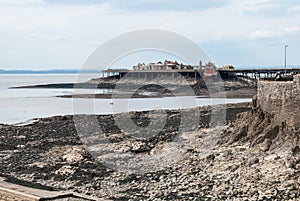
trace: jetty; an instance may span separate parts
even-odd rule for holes
[[[200,60],[199,65],[190,65],[180,64],[176,61],[171,61],[165,60],[164,64],[163,62],[144,64],[139,64],[133,67],[133,69],[109,69],[101,71],[101,77],[112,77],[118,79],[146,79],[144,80],[166,78],[175,79],[179,77],[183,77],[195,82],[203,77],[214,76],[219,76],[224,80],[230,80],[235,81],[240,78],[253,82],[257,82],[260,78],[274,78],[278,72],[284,75],[294,75],[300,73],[300,68],[289,68],[285,69],[277,68],[253,68],[237,69],[230,65],[222,66],[224,67],[219,68],[213,63],[209,62],[203,65]]]
[[[289,68],[285,69],[279,68],[250,68],[252,67],[245,69],[221,69],[223,68],[218,69],[218,71],[221,77],[225,79],[231,79],[235,77],[239,77],[252,78],[253,80],[257,80],[260,78],[271,78],[275,77],[276,73],[279,72],[282,74],[286,74],[285,73],[289,75],[295,74],[299,74],[300,72],[300,68]]]

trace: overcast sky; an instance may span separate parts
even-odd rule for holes
[[[207,52],[212,59],[220,66],[227,64],[238,66],[284,65],[284,45],[288,43],[288,64],[300,65],[300,0],[294,0],[194,0],[65,0],[0,0],[0,69],[75,69],[80,67],[91,52],[99,45],[114,37],[127,32],[142,29],[160,29],[172,31],[191,39]],[[159,59],[157,54],[149,54],[148,59],[145,53],[139,58],[144,60]],[[162,58],[167,56],[162,54]]]

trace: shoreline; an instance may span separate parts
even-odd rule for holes
[[[0,167],[2,177],[8,177],[10,181],[22,185],[24,180],[31,187],[56,189],[72,191],[103,198],[111,199],[114,197],[123,197],[120,189],[106,185],[102,182],[109,181],[116,181],[120,182],[124,179],[131,176],[124,173],[118,173],[100,164],[87,152],[80,139],[74,126],[73,116],[68,115],[45,118],[42,118],[31,124],[20,126],[4,125],[0,125],[1,144],[0,149],[1,160]],[[177,135],[178,129],[180,125],[180,114],[178,110],[167,110],[166,125],[160,133],[152,138],[141,140],[128,138],[126,135],[118,133],[121,131],[114,125],[113,115],[98,115],[97,118],[102,128],[107,135],[114,146],[120,146],[125,148],[130,152],[136,154],[141,154],[149,153],[153,150],[159,149],[160,143],[165,143]],[[249,111],[251,107],[251,103],[227,104],[227,123],[234,121],[237,115],[242,112]],[[198,107],[200,112],[199,127],[189,128],[194,132],[200,129],[207,129],[209,126],[209,122],[212,106]],[[147,125],[149,112],[130,112],[131,117],[136,124],[142,126]],[[131,194],[134,189],[129,182],[125,182],[126,196],[133,198]],[[116,192],[115,196],[107,194],[109,192],[107,188],[112,188]],[[126,114],[118,114],[117,117],[121,117]],[[135,146],[127,148],[129,143]],[[82,118],[88,117],[90,115],[83,115]],[[188,109],[185,111],[193,111],[193,109]],[[91,187],[95,185],[101,185],[98,187]],[[165,167],[164,171],[168,169],[170,167]],[[221,105],[218,109],[222,110]],[[156,173],[152,172],[151,175]]]
[[[55,97],[62,98],[77,98],[94,99],[92,98],[99,99],[109,99],[114,98],[114,99],[135,98],[155,98],[172,97],[176,96],[177,97],[184,96],[188,96],[187,95],[183,93],[179,94],[175,94],[175,95],[171,93],[165,94],[158,93],[154,93],[150,95],[146,95],[138,93],[130,93],[126,94],[126,93],[122,94],[112,93],[100,93],[96,94],[84,94],[64,95],[60,95]],[[256,94],[256,90],[254,89],[239,89],[241,90],[229,91],[225,91],[225,98],[235,99],[244,98],[251,98]],[[195,95],[198,98],[210,98],[209,94],[205,93],[199,95]],[[217,97],[219,96],[214,94],[212,94]],[[222,97],[220,94],[220,98],[222,98],[223,94]],[[194,96],[193,95],[189,95],[192,96]]]
[[[156,97],[154,98],[177,96],[181,96],[192,95],[204,97],[209,97],[211,93],[217,96],[217,94],[213,86],[210,93],[207,88],[194,85],[182,85],[166,84],[162,86],[154,84],[145,85],[141,84],[122,83],[118,85],[118,90],[120,90],[124,93],[117,94],[117,93],[112,94],[110,93],[86,94],[62,95],[55,96],[61,98],[111,98],[112,96],[116,98],[149,98]],[[55,84],[33,85],[25,86],[11,87],[11,89],[103,89],[114,90],[117,84],[113,83],[99,83],[101,84],[90,83],[67,83]],[[221,95],[221,97],[232,98],[252,98],[257,92],[255,87],[251,86],[241,86],[237,84],[233,84],[230,82],[225,82],[224,88],[223,90],[217,89],[216,90],[221,92],[224,91],[226,95]],[[189,94],[183,93],[186,91],[186,87],[191,87],[193,90],[193,94]],[[142,93],[152,93],[149,95],[145,95]]]
[[[300,163],[300,153],[298,133],[294,132],[299,127],[286,127],[283,131],[270,114],[264,112],[251,103],[240,103],[238,104],[228,104],[226,108],[219,106],[206,106],[197,108],[199,116],[194,115],[195,109],[187,109],[183,111],[169,110],[164,114],[146,111],[142,112],[132,112],[128,114],[106,115],[92,116],[104,133],[109,143],[103,144],[99,133],[89,115],[69,116],[71,115],[42,118],[32,124],[22,126],[0,125],[0,162],[1,177],[6,177],[11,182],[32,187],[79,193],[104,199],[115,200],[152,200],[156,199],[167,200],[203,199],[203,200],[250,199],[257,200],[272,199],[294,200],[300,196],[298,188],[299,184],[298,180]],[[157,163],[157,169],[140,173],[120,172],[107,165],[105,161],[112,158],[115,162],[122,161],[119,151],[132,154],[141,158],[152,156],[168,150],[178,135],[186,147],[177,160],[171,163],[166,163],[164,167],[159,168],[164,159]],[[116,119],[125,117],[132,120],[138,127],[142,128],[142,132],[124,131],[116,123]],[[224,124],[212,124],[211,119],[213,114],[219,114],[223,112],[227,115]],[[163,128],[148,128],[151,118],[161,120],[165,118],[166,122]],[[187,112],[185,130],[181,132],[181,112]],[[154,130],[157,134],[149,137],[137,135],[150,132]],[[135,163],[126,160],[126,168],[135,167]],[[76,129],[77,125],[87,134],[82,137]],[[198,125],[188,124],[195,120],[199,120]],[[118,151],[112,155],[108,151]],[[218,138],[211,138],[214,134]]]
[[[130,109],[129,111],[123,110],[115,111],[112,113],[107,111],[102,113],[91,113],[93,114],[86,113],[82,113],[72,114],[72,112],[64,114],[65,113],[60,113],[46,114],[42,115],[40,114],[36,114],[36,116],[32,115],[30,115],[26,118],[20,118],[17,122],[16,120],[12,121],[13,122],[3,120],[0,124],[0,125],[4,125],[21,126],[32,124],[39,121],[41,119],[54,117],[58,116],[87,115],[94,115],[98,116],[107,115],[116,115],[123,114],[129,112],[129,113],[134,112],[153,112],[157,111],[156,109],[148,108],[140,109],[142,108],[137,108],[134,110]],[[195,100],[199,99],[201,103],[201,99],[208,99],[208,101],[213,100],[214,104],[210,105],[201,104],[197,106],[190,108],[185,108],[185,107],[180,109],[175,107],[176,108],[168,108],[160,109],[161,111],[178,110],[184,110],[201,108],[214,107],[227,106],[229,105],[250,104],[251,100],[252,99],[246,99],[232,98],[228,100],[228,99],[221,99],[220,98],[218,102],[218,98],[214,98],[210,99],[205,97],[192,97],[196,99]],[[123,99],[128,97],[122,97],[116,99],[104,98],[106,102],[104,103],[109,104],[107,105],[111,107],[114,105],[114,101]],[[139,101],[144,101],[143,99],[149,98],[146,101],[153,99],[157,100],[158,102],[160,98],[174,97],[172,96],[167,96],[163,97],[158,97],[132,98],[133,100],[136,99],[142,99]],[[180,96],[176,97],[180,99]],[[95,95],[91,95],[92,97]]]

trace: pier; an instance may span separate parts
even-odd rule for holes
[[[283,76],[284,74],[285,70],[287,75],[295,74],[299,74],[300,72],[300,68],[279,69],[277,68],[264,68],[258,69],[251,68],[247,69],[218,69],[218,71],[222,79],[233,79],[239,77],[254,80],[252,81],[256,81],[260,78],[274,78],[276,73],[276,72],[280,72]]]
[[[201,70],[195,69],[187,69],[165,70],[135,70],[113,69],[103,70],[101,76],[102,77],[113,77],[117,79],[125,78],[126,79],[142,79],[149,80],[153,79],[166,78],[175,79],[179,77],[184,77],[196,82],[199,79],[206,76],[217,75],[217,71],[220,77],[224,80],[236,80],[239,78],[245,79],[249,81],[257,82],[261,77],[262,79],[269,78],[274,78],[277,72],[280,72],[283,76],[285,71],[287,76],[288,75],[300,74],[300,68],[290,68],[286,69],[270,68],[266,68],[258,69],[251,68],[247,69],[217,69],[216,71],[209,74],[205,73],[205,69]]]
[[[183,70],[185,69],[179,70],[128,70],[108,69],[110,70],[106,70],[102,71],[102,73],[101,77],[105,77],[105,73],[108,77],[113,77],[119,79],[123,78],[128,79],[156,79],[163,78],[161,77],[175,79],[179,77],[190,78],[194,79],[194,81],[198,81],[196,80],[202,77],[202,76],[199,71],[190,69]]]

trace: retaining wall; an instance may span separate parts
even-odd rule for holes
[[[300,124],[300,74],[294,77],[293,81],[259,81],[257,87],[257,104],[264,112],[268,113],[273,114],[277,121],[285,122],[289,124]]]

